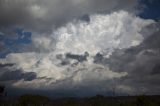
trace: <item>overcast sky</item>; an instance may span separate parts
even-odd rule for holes
[[[156,95],[160,94],[160,32],[160,12],[160,4],[159,0],[44,0],[0,0],[0,85],[5,85],[9,95],[18,95],[26,93],[36,93],[54,97],[75,96],[92,96],[97,94],[110,95],[114,92],[118,95],[126,95],[145,94]]]

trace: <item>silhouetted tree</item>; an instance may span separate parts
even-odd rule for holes
[[[6,86],[0,85],[0,96],[3,96],[4,95],[5,87]]]

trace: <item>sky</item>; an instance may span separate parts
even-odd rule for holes
[[[113,93],[117,95],[139,95],[143,94],[148,95],[160,95],[160,38],[160,0],[44,0],[0,0],[0,85],[5,85],[8,96],[15,96],[28,93],[33,94],[40,94],[51,97],[65,97],[72,96],[76,97],[93,96],[99,94],[109,96],[113,95]]]

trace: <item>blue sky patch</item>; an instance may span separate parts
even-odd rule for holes
[[[153,19],[157,21],[160,20],[160,0],[142,0],[140,1],[142,5],[143,3],[145,6],[143,11],[139,16],[145,19]]]
[[[4,44],[5,48],[3,51],[0,51],[0,57],[4,57],[6,55],[11,52],[18,52],[22,50],[22,48],[17,47],[19,46],[23,47],[23,45],[26,45],[31,43],[32,41],[31,39],[32,33],[27,31],[24,31],[24,29],[18,28],[12,32],[18,36],[13,38],[8,38],[5,34],[1,35],[3,34],[0,34],[0,42],[2,42]]]

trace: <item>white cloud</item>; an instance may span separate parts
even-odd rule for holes
[[[77,54],[81,53],[81,54],[87,51],[91,54],[95,55],[97,52],[101,52],[107,49],[108,51],[108,49],[112,52],[114,49],[129,48],[129,47],[138,45],[144,39],[140,32],[142,28],[154,22],[151,20],[145,20],[128,13],[129,12],[123,11],[119,11],[117,12],[113,12],[112,14],[102,15],[91,15],[90,17],[90,21],[89,23],[78,21],[79,22],[75,21],[76,22],[69,23],[64,27],[59,28],[58,30],[53,33],[53,36],[57,36],[58,43],[56,45],[56,49],[61,51],[65,53],[68,52],[76,53]]]
[[[111,71],[107,66],[99,65],[93,63],[93,57],[96,53],[100,52],[104,52],[106,56],[111,54],[115,49],[128,48],[132,46],[135,46],[142,42],[145,37],[140,33],[141,29],[154,22],[152,20],[148,20],[142,19],[131,14],[125,11],[118,11],[110,14],[96,14],[90,16],[90,22],[86,22],[78,20],[69,23],[64,26],[53,31],[53,33],[49,36],[43,37],[45,36],[39,37],[33,37],[33,43],[35,47],[41,50],[46,51],[41,53],[34,52],[30,53],[12,53],[8,55],[5,59],[0,59],[0,63],[14,63],[17,69],[21,69],[25,72],[35,72],[40,79],[36,79],[32,81],[20,81],[13,84],[15,86],[23,87],[29,84],[29,86],[33,87],[38,86],[35,83],[39,84],[38,87],[45,86],[41,83],[45,83],[48,87],[54,88],[59,81],[64,81],[70,79],[72,82],[80,84],[88,80],[94,81],[94,82],[98,81],[102,82],[106,80],[118,79],[127,75],[127,72],[120,73]],[[64,54],[69,52],[74,54],[78,54],[82,55],[86,50],[90,54],[87,61],[82,62],[75,66],[72,66],[71,64],[64,66],[60,65],[60,60],[56,58],[56,54]],[[68,60],[74,62],[76,61]],[[45,80],[48,78],[49,80]]]

